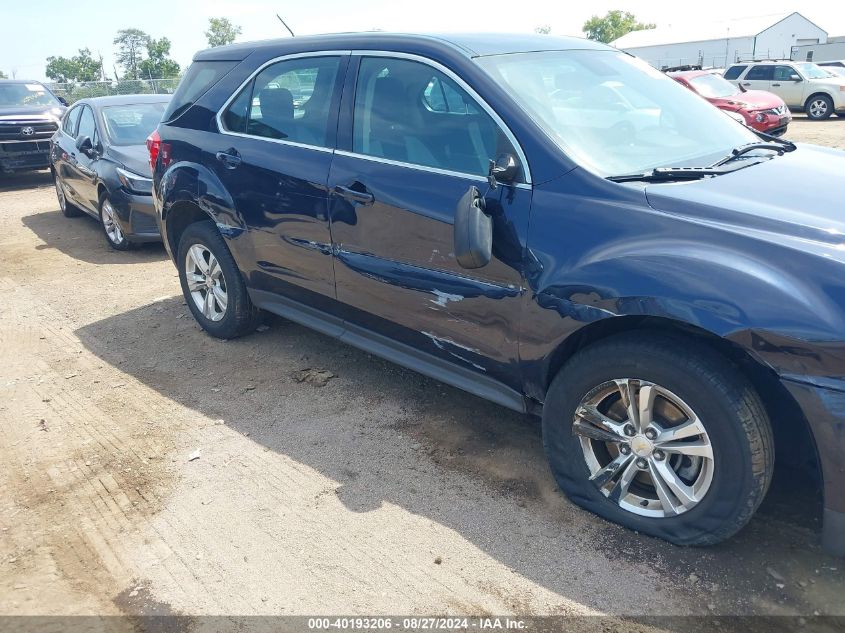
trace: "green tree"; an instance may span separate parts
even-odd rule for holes
[[[116,62],[124,69],[124,78],[138,79],[140,74],[140,65],[143,58],[143,52],[149,44],[151,39],[150,36],[140,29],[133,28],[119,30],[116,37],[113,42],[118,48],[118,53],[116,56]]]
[[[632,31],[655,28],[655,24],[650,24],[638,22],[635,15],[629,12],[624,12],[620,10],[611,10],[603,17],[593,16],[583,25],[582,30],[589,39],[605,43],[611,42]]]
[[[143,79],[152,79],[169,78],[178,77],[180,70],[179,64],[169,57],[170,53],[171,43],[168,38],[163,37],[158,40],[151,38],[147,44],[147,58],[142,60],[139,64],[140,77]]]
[[[102,62],[91,55],[90,48],[79,49],[78,55],[68,58],[57,56],[51,56],[47,58],[47,65],[45,71],[47,77],[61,83],[74,82],[97,81],[102,78]]]
[[[6,79],[8,78],[6,74],[1,70],[0,71],[0,79]]]
[[[223,18],[209,18],[209,27],[205,34],[209,47],[213,47],[231,44],[241,32],[241,27],[234,24],[224,16]]]

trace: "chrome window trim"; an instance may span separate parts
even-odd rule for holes
[[[289,54],[277,57],[267,61],[251,73],[230,96],[216,114],[215,119],[221,134],[271,142],[279,144],[332,153],[334,152],[334,148],[272,138],[231,131],[226,128],[223,122],[223,115],[230,105],[240,94],[243,89],[259,74],[268,67],[276,63],[303,58],[318,57],[341,57],[352,54],[350,50],[324,50]]]
[[[366,154],[358,153],[345,150],[334,150],[335,155],[365,160],[400,167],[419,170],[437,174],[456,177],[464,179],[469,179],[484,183],[488,182],[486,177],[481,175],[455,171],[414,163],[409,163]],[[531,185],[527,183],[515,183],[511,185],[503,183],[500,186],[512,186],[523,189],[531,189]]]
[[[354,55],[362,57],[386,57],[416,61],[427,65],[441,72],[454,81],[474,99],[499,127],[514,148],[523,167],[525,183],[514,183],[516,187],[530,189],[532,183],[528,161],[522,147],[510,129],[492,107],[458,75],[438,62],[416,54],[392,51],[363,50],[326,50],[295,53],[280,56],[267,61],[251,73],[233,92],[216,114],[215,118],[220,134],[259,140],[285,145],[326,152],[335,153],[349,157],[361,158],[407,168],[415,168],[435,173],[475,179],[486,183],[486,177],[473,174],[469,174],[410,163],[406,163],[338,149],[235,132],[228,130],[223,123],[223,114],[245,87],[262,71],[275,63],[302,58]]]
[[[525,182],[520,184],[530,185],[532,181],[528,162],[522,147],[510,129],[492,107],[470,86],[458,75],[438,62],[419,55],[401,52],[376,50],[352,50],[351,54],[363,57],[385,57],[410,60],[425,64],[441,72],[454,81],[476,101],[493,120],[504,134],[515,150],[523,168]],[[448,173],[456,173],[445,170]]]

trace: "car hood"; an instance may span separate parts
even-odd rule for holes
[[[750,90],[743,93],[741,92],[731,96],[712,100],[719,105],[732,106],[748,110],[756,110],[774,108],[785,105],[784,101],[779,97],[771,92],[758,90]]]
[[[57,104],[53,106],[4,106],[0,105],[0,117],[13,117],[20,116],[24,117],[39,116],[49,116],[55,118],[60,118],[65,109],[62,105]]]
[[[842,206],[845,195],[845,151],[810,145],[799,145],[796,150],[722,176],[682,183],[650,184],[646,186],[646,196],[652,208],[698,222],[805,250],[811,250],[845,263],[845,211]]]
[[[146,177],[151,177],[150,173],[149,154],[147,147],[144,145],[130,145],[126,146],[110,146],[107,151],[108,155],[114,160],[124,165],[126,169],[133,172]]]

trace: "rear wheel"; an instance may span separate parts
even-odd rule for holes
[[[68,201],[63,185],[57,174],[53,171],[54,183],[58,201],[61,212],[66,217],[75,217],[79,216],[83,213]]]
[[[552,383],[544,406],[543,431],[545,450],[557,482],[576,504],[627,527],[683,545],[707,545],[726,539],[746,524],[764,496],[772,477],[773,447],[770,425],[761,401],[745,378],[727,361],[702,344],[672,336],[644,333],[635,336],[617,336],[595,344],[572,356]]]
[[[202,328],[215,337],[226,339],[234,338],[253,331],[260,324],[261,312],[251,302],[239,270],[224,240],[211,222],[198,222],[186,228],[179,242],[177,262],[182,290],[190,310]]]
[[[816,120],[823,120],[829,118],[833,112],[833,101],[828,95],[814,95],[808,99],[805,105],[805,111],[809,119]]]

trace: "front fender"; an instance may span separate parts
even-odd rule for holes
[[[536,188],[529,238],[530,259],[527,276],[530,293],[521,330],[520,355],[524,364],[527,395],[543,401],[556,350],[571,336],[590,323],[617,317],[657,317],[687,324],[732,341],[783,376],[845,376],[845,353],[841,352],[845,320],[832,289],[840,286],[841,263],[733,232],[727,232],[652,209],[641,190],[622,188],[573,179],[568,187]]]

